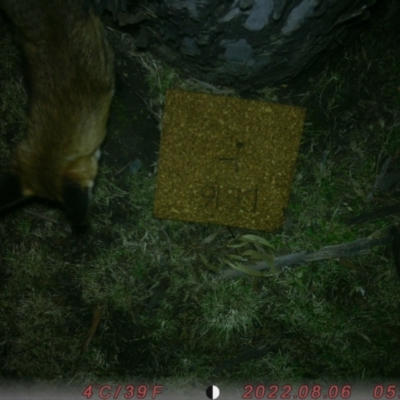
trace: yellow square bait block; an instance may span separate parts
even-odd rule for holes
[[[219,224],[256,230],[273,231],[282,227],[284,222],[284,212],[287,206],[303,127],[306,109],[302,108],[223,96],[172,90],[167,93],[162,134],[161,139],[154,210],[154,214],[157,218]]]

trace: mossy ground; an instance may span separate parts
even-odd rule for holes
[[[250,249],[270,257],[347,242],[372,235],[385,235],[390,227],[398,223],[398,214],[359,225],[345,225],[344,218],[364,213],[370,208],[395,202],[400,193],[398,185],[383,193],[376,192],[373,203],[365,201],[386,158],[395,155],[400,147],[400,34],[398,24],[381,19],[370,23],[358,39],[296,79],[281,86],[245,94],[249,97],[308,107],[307,117],[284,231],[277,234],[250,232],[265,239],[272,247],[253,240],[241,248],[228,247],[239,243],[246,230],[154,219],[152,212],[155,186],[157,150],[163,98],[168,87],[204,90],[204,86],[193,80],[180,78],[178,73],[146,55],[125,56],[117,50],[129,47],[129,38],[116,32],[109,33],[117,54],[118,85],[91,212],[91,232],[84,236],[73,236],[61,210],[43,202],[31,202],[0,219],[0,376],[4,379],[39,379],[49,381],[87,382],[100,379],[109,382],[135,378],[147,378],[178,385],[214,381],[258,381],[351,380],[363,382],[398,377],[400,373],[400,297],[398,280],[389,247],[374,247],[368,256],[317,262],[263,277],[244,276],[229,280],[221,279],[217,272],[230,267],[224,260]],[[0,28],[0,157],[2,168],[8,164],[14,146],[24,132],[26,97],[21,57],[3,23]],[[101,310],[100,322],[90,342],[85,341],[97,310]],[[136,158],[142,161],[142,169],[138,172],[129,166]],[[219,92],[232,93],[229,89],[220,88]]]

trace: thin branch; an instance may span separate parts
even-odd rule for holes
[[[390,236],[377,239],[362,238],[349,243],[347,243],[336,245],[326,246],[314,252],[303,251],[282,256],[276,257],[273,266],[275,270],[281,270],[286,266],[295,266],[315,261],[327,259],[342,258],[364,255],[369,253],[371,248],[376,246],[389,244],[392,243],[393,238]],[[222,271],[220,275],[224,279],[228,279],[239,276],[245,273],[234,269],[232,269]],[[270,265],[263,261],[255,264],[247,265],[245,266],[255,271],[271,270]]]
[[[60,223],[58,221],[41,214],[36,213],[28,209],[25,209],[24,207],[23,212],[29,215],[31,215],[44,220],[51,222],[55,224],[56,224]]]

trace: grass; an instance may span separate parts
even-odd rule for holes
[[[92,233],[85,237],[73,236],[61,211],[41,202],[26,205],[31,214],[19,209],[0,219],[0,376],[4,379],[37,379],[55,382],[119,381],[132,378],[157,380],[177,386],[214,381],[260,381],[351,380],[361,382],[397,378],[400,372],[399,320],[397,316],[400,302],[397,278],[388,247],[376,247],[366,256],[321,261],[269,273],[261,277],[245,275],[231,280],[222,279],[218,273],[236,262],[274,257],[303,250],[312,251],[325,246],[349,242],[362,237],[385,235],[389,227],[398,224],[397,215],[359,225],[346,225],[343,218],[364,213],[372,205],[365,200],[385,159],[400,147],[400,126],[398,120],[400,76],[400,42],[393,29],[375,24],[352,45],[318,71],[287,85],[254,91],[253,97],[308,107],[308,113],[295,174],[285,229],[279,233],[249,232],[239,229],[154,219],[152,210],[156,178],[154,165],[134,174],[126,170],[116,175],[116,165],[103,162],[100,168],[91,215]],[[0,41],[0,158],[3,165],[10,159],[12,147],[24,131],[26,98],[22,77],[21,58],[7,35]],[[232,90],[180,78],[178,72],[147,56],[138,55],[152,86],[145,101],[161,122],[165,90],[170,87],[234,94]],[[97,309],[102,311],[100,322],[85,352],[81,351]],[[388,205],[398,196],[398,187],[376,195],[375,200]],[[251,234],[263,239],[247,240],[245,234]],[[124,110],[117,96],[115,110]],[[125,114],[120,111],[118,124]]]

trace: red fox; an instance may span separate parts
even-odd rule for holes
[[[17,42],[20,46],[26,61],[29,95],[27,134],[17,148],[13,159],[8,169],[0,178],[0,210],[5,209],[33,196],[37,196],[61,202],[73,226],[79,226],[85,223],[92,188],[97,172],[100,147],[106,134],[106,127],[114,89],[114,56],[105,36],[101,20],[94,12],[91,2],[87,0],[0,0],[0,9],[4,10],[13,25]]]

